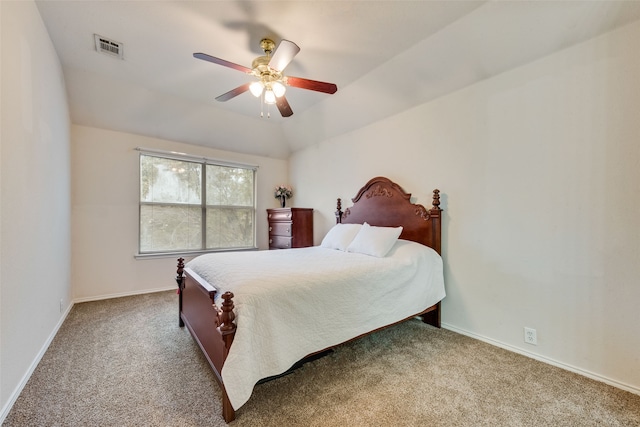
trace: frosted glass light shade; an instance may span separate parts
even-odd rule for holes
[[[275,104],[276,100],[276,97],[273,91],[269,89],[265,91],[264,96],[264,102],[267,104]]]
[[[284,95],[286,91],[286,87],[281,83],[277,81],[273,82],[271,86],[274,93],[276,97],[280,97]]]
[[[259,97],[262,93],[263,89],[263,86],[261,82],[256,81],[252,83],[251,83],[249,87],[249,88],[251,92],[255,97]]]

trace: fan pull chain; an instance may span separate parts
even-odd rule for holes
[[[264,101],[264,90],[263,92],[259,97],[259,101],[261,105],[261,110],[260,117],[263,118],[264,118],[264,105],[266,104],[267,106],[267,118],[270,118],[270,113],[269,104],[267,104]]]
[[[261,111],[260,113],[260,117],[263,118],[264,116],[263,112],[264,108],[264,91],[263,91],[260,96],[259,99]]]

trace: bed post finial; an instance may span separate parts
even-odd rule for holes
[[[184,258],[180,257],[179,259],[178,257],[177,272],[177,276],[180,278],[182,278],[183,273],[185,265],[184,264]]]
[[[432,242],[429,246],[436,250],[438,254],[441,254],[441,213],[442,209],[440,207],[440,191],[437,189],[433,189],[433,195],[432,208],[428,211],[431,218],[432,236]],[[437,320],[439,326],[439,317]]]
[[[433,203],[432,201],[433,208],[440,210],[439,206],[440,204],[440,198],[439,193],[441,192],[437,189],[433,190]]]
[[[226,291],[222,296],[222,301],[219,320],[220,324],[220,332],[224,335],[233,334],[236,330],[236,324],[232,322],[235,320],[236,316],[233,312],[233,302],[232,300],[233,296],[232,292]]]
[[[336,220],[336,224],[341,223],[343,214],[343,212],[341,209],[341,200],[339,197],[337,200],[337,211],[335,212]]]
[[[184,283],[185,279],[183,274],[185,265],[184,264],[184,258],[178,258],[176,282],[178,286],[177,292],[179,295],[179,327],[184,327],[184,322],[181,316],[183,304],[182,297],[182,291],[184,288]]]

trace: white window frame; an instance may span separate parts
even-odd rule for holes
[[[194,256],[206,253],[234,251],[257,250],[256,213],[257,211],[257,176],[258,166],[250,164],[240,163],[177,152],[151,149],[139,147],[135,149],[139,151],[138,162],[138,230],[136,258],[150,258],[175,256],[179,255],[190,256]],[[141,240],[141,208],[143,204],[150,204],[146,202],[142,203],[141,186],[141,181],[140,159],[142,155],[181,161],[197,163],[201,164],[203,169],[202,176],[202,195],[201,199],[202,219],[202,236],[203,246],[206,241],[206,166],[209,165],[252,170],[254,174],[253,179],[253,207],[252,211],[253,239],[253,246],[232,248],[219,248],[207,249],[203,248],[195,250],[171,250],[140,252]]]

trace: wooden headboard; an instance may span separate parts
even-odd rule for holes
[[[384,177],[375,177],[366,183],[352,200],[354,206],[348,207],[343,213],[340,198],[337,202],[336,223],[362,223],[366,222],[373,226],[384,226],[391,227],[404,226],[400,238],[420,243],[432,248],[441,254],[441,213],[439,195],[439,190],[433,190],[433,200],[431,209],[426,209],[423,205],[411,203],[410,199],[411,194],[404,191],[399,185]]]

